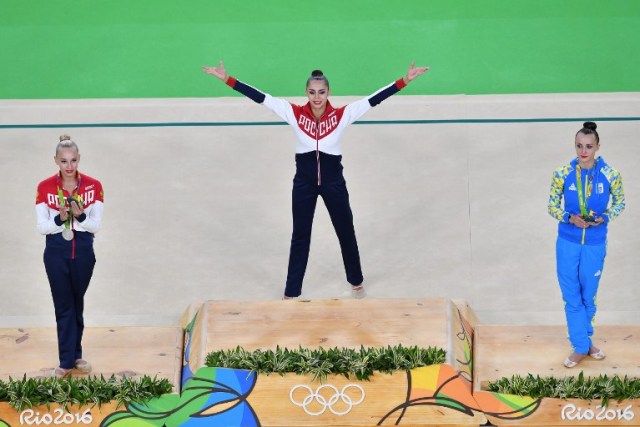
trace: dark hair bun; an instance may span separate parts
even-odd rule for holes
[[[583,127],[587,129],[593,130],[594,132],[597,128],[597,124],[595,122],[587,121],[588,122],[584,122]]]
[[[60,136],[59,139],[60,142],[67,140],[71,140],[71,137],[69,135],[65,134],[64,134]]]
[[[312,77],[320,77],[324,76],[323,72],[320,70],[313,70],[311,74]]]

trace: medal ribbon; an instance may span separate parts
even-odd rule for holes
[[[583,218],[588,218],[589,216],[587,209],[588,198],[589,196],[589,185],[588,181],[583,194],[583,189],[581,175],[581,168],[578,164],[576,167],[576,181],[578,193],[578,197],[580,208],[581,214]]]
[[[61,207],[66,205],[66,200],[63,193],[62,189],[58,186],[58,193],[59,203]],[[64,225],[66,227],[65,228],[69,229],[70,227],[70,215],[69,213]]]

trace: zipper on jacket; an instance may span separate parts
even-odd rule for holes
[[[317,171],[317,185],[320,186],[321,184],[320,160],[319,149],[319,119],[316,118],[316,126],[315,130],[316,136],[316,149]]]
[[[589,183],[588,176],[586,176],[587,180],[584,181],[586,181],[586,185],[584,185],[584,190],[583,188],[585,205],[588,205],[587,191],[589,186]],[[581,245],[584,245],[586,233],[586,228],[583,228],[582,233]],[[595,167],[595,163],[594,166],[592,167]]]
[[[74,260],[75,258],[75,248],[76,238],[74,234],[74,236],[72,240],[72,244],[71,259]],[[73,217],[72,216],[70,223],[70,227],[72,231],[74,229],[73,225],[74,225]],[[75,231],[74,233],[75,234]]]

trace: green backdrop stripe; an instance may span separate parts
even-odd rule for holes
[[[411,61],[433,67],[426,76],[414,81],[400,94],[469,94],[623,92],[640,92],[640,0],[413,0],[324,0],[320,3],[291,0],[245,0],[241,2],[208,0],[0,0],[0,99],[148,98],[240,96],[213,77],[202,73],[201,65],[215,65],[222,58],[230,74],[277,97],[303,95],[306,78],[314,68],[321,68],[330,79],[332,95],[365,96],[403,75]]]
[[[239,127],[254,126],[282,126],[288,124],[284,122],[165,122],[163,123],[98,123],[76,124],[18,124],[0,125],[0,129],[25,129],[48,128],[128,128],[151,127],[224,127],[235,126]],[[579,118],[538,118],[470,119],[426,120],[385,120],[357,121],[353,124],[360,125],[405,125],[428,124],[472,124],[495,123],[542,123],[595,121],[599,122],[614,121],[640,121],[640,117],[583,117]]]

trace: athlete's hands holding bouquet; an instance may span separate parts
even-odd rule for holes
[[[569,222],[580,228],[586,228],[600,225],[600,224],[604,223],[604,218],[600,217],[592,218],[584,218],[580,215],[570,215]]]
[[[80,216],[84,213],[84,209],[81,203],[76,200],[73,200],[70,204],[71,211],[72,215],[76,218]]]
[[[64,222],[69,218],[69,214],[76,218],[80,216],[84,213],[84,209],[82,203],[76,200],[74,200],[67,204],[66,203],[60,206],[59,210],[60,220]]]
[[[59,208],[59,211],[60,221],[64,222],[67,221],[67,220],[69,216],[69,212],[68,214],[69,209],[66,205],[65,203],[62,203]]]

